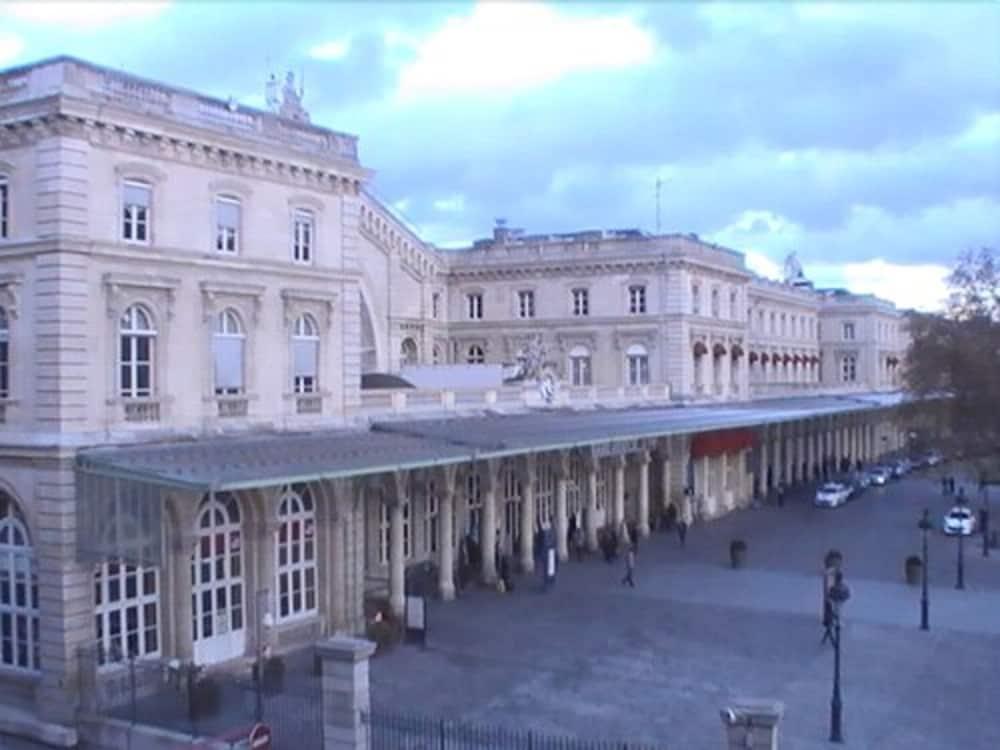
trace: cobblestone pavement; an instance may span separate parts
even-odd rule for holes
[[[514,594],[473,591],[452,604],[431,604],[429,648],[401,647],[372,661],[373,704],[407,712],[589,737],[652,742],[681,750],[717,750],[724,745],[718,710],[734,697],[777,698],[786,703],[781,747],[799,750],[827,748],[833,652],[821,643],[819,567],[823,554],[832,546],[843,551],[845,575],[853,593],[844,614],[843,655],[844,727],[848,746],[876,750],[995,750],[1000,747],[1000,549],[984,560],[978,544],[966,544],[966,591],[955,591],[956,542],[935,531],[931,539],[931,633],[919,631],[919,588],[903,584],[903,560],[921,548],[916,523],[923,507],[929,507],[937,523],[948,506],[933,479],[912,476],[834,510],[815,510],[802,493],[784,505],[747,510],[692,529],[682,550],[675,535],[655,534],[640,546],[635,590],[621,587],[622,567],[594,559],[562,566],[555,589],[541,594],[534,579],[522,578]],[[748,564],[744,570],[727,568],[728,542],[737,536],[748,541]]]

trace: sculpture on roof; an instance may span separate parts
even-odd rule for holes
[[[542,401],[548,404],[554,401],[558,387],[558,381],[554,364],[546,359],[546,351],[541,334],[535,334],[519,351],[517,357],[518,368],[516,378],[525,382],[534,381],[537,385]]]
[[[302,98],[304,94],[304,86],[296,87],[293,71],[288,71],[286,75],[285,82],[282,88],[282,99],[279,110],[279,115],[285,118],[304,122],[308,122],[310,118],[307,112],[302,105]]]
[[[804,279],[803,267],[797,257],[797,253],[793,250],[786,258],[784,262],[784,282],[791,283]]]

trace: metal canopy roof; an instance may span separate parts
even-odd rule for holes
[[[702,406],[644,407],[574,411],[556,409],[509,415],[495,414],[420,420],[385,421],[374,424],[370,430],[331,429],[308,432],[275,432],[193,439],[165,443],[97,448],[80,452],[77,466],[90,474],[197,491],[244,489],[303,481],[367,475],[520,454],[532,451],[556,450],[663,436],[760,425],[797,419],[855,412],[896,405],[902,400],[898,394],[861,394],[848,397],[812,397]]]
[[[569,449],[601,444],[733,428],[749,427],[827,415],[852,413],[895,405],[901,400],[898,394],[862,394],[848,397],[811,397],[688,407],[640,407],[610,410],[572,411],[556,409],[525,414],[496,414],[460,418],[383,422],[373,425],[374,430],[467,446],[481,459],[519,454],[532,451]]]
[[[104,447],[81,452],[77,466],[89,473],[197,491],[233,490],[305,481],[381,473],[397,470],[465,462],[472,458],[470,450],[459,445],[397,434],[381,433],[364,430],[332,429],[308,432],[289,432],[205,438],[186,441],[121,447]]]

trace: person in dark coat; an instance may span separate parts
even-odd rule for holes
[[[630,544],[625,554],[625,575],[622,581],[622,585],[626,585],[635,588],[634,576],[634,572],[636,560],[636,549],[634,544]]]
[[[677,530],[681,546],[684,547],[686,543],[686,536],[688,528],[687,522],[682,518],[677,522]]]
[[[567,532],[567,545],[568,549],[572,550],[574,546],[574,540],[578,526],[576,514],[575,513],[570,516]]]

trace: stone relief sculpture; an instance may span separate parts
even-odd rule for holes
[[[517,371],[514,379],[526,382],[534,381],[537,385],[540,395],[545,403],[553,403],[558,389],[558,375],[555,363],[546,360],[546,351],[541,334],[535,334],[519,351],[517,357]]]
[[[289,71],[286,75],[285,82],[282,88],[282,99],[279,111],[279,115],[285,118],[303,122],[308,122],[310,118],[302,103],[302,98],[304,94],[304,86],[296,87],[293,71]]]

